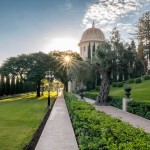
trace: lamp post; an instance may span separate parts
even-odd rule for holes
[[[67,93],[69,89],[68,88],[69,83],[68,76],[68,69],[72,59],[72,57],[68,55],[67,54],[64,58],[64,65],[66,66],[66,70],[67,80],[67,86],[66,88],[65,86]]]
[[[58,95],[58,88],[59,82],[56,82],[57,88],[57,97]]]
[[[54,77],[54,75],[52,71],[49,71],[47,72],[45,77],[47,78],[49,82],[48,89],[48,108],[50,108],[50,90],[51,82],[53,81]]]

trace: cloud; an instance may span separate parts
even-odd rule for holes
[[[86,11],[86,12],[82,21],[82,22],[85,27],[86,28],[91,27],[91,23],[94,21],[96,22],[96,26],[100,27],[103,31],[108,32],[110,32],[114,26],[117,26],[121,32],[121,30],[126,30],[126,32],[130,32],[132,30],[133,26],[132,27],[133,21],[135,18],[139,18],[139,13],[141,9],[141,8],[145,7],[149,5],[150,7],[150,0],[98,0],[94,3],[90,4]]]

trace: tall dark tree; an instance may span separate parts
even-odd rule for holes
[[[138,46],[138,54],[141,61],[143,70],[142,69],[142,74],[145,74],[147,69],[146,68],[146,60],[144,54],[144,47],[143,42],[140,42]]]
[[[15,94],[15,76],[13,76],[12,75],[11,80],[10,84],[11,82],[10,87],[10,93],[11,95]]]
[[[110,87],[110,83],[109,78],[111,74],[112,68],[113,65],[112,65],[114,53],[115,52],[111,50],[111,48],[110,44],[106,43],[103,43],[98,47],[97,52],[97,58],[96,62],[97,68],[99,72],[102,77],[101,87],[98,98],[97,99],[97,104],[104,105],[106,104],[106,101],[109,93]]]
[[[10,93],[10,79],[8,75],[6,77],[5,90],[5,95],[9,95]]]
[[[18,76],[17,75],[16,80],[15,93],[15,94],[19,94],[20,92],[19,87],[20,81]]]
[[[88,51],[88,59],[91,60],[91,44],[89,42]]]
[[[112,73],[113,79],[113,81],[117,82],[116,81],[118,80],[119,72],[118,73],[119,70],[118,65],[120,62],[118,58],[119,58],[119,54],[120,44],[120,34],[116,27],[114,29],[113,27],[113,31],[112,29],[110,40],[111,48],[114,52],[113,61],[113,65],[112,63],[113,67]]]
[[[40,97],[40,92],[41,80],[45,78],[46,72],[50,70],[55,72],[56,66],[54,65],[56,65],[54,57],[51,55],[44,54],[43,52],[38,52],[40,53],[34,53],[29,55],[28,60],[28,61],[30,65],[29,70],[26,75],[27,75],[27,80],[33,82],[35,82],[37,85],[37,97]]]
[[[48,70],[52,70],[55,71],[54,69],[56,68],[54,63],[55,59],[50,55],[48,55],[42,52],[37,52],[39,53],[34,53],[27,55],[23,54],[16,57],[11,57],[5,61],[0,69],[1,72],[9,74],[10,73],[14,75],[20,76],[20,80],[22,81],[22,80],[26,81],[27,80],[33,82],[35,82],[37,85],[37,95],[39,98],[40,94],[40,89],[41,81],[44,77],[45,78],[46,73]]]
[[[4,96],[3,95],[2,86],[2,76],[0,76],[0,97]]]
[[[150,62],[150,11],[146,11],[148,12],[145,12],[141,18],[139,20],[136,26],[137,27],[137,31],[136,29],[134,36],[135,34],[135,36],[138,40],[138,53],[140,58],[142,62],[143,68],[144,68],[143,70],[143,74],[146,74],[148,67],[147,69],[147,64],[149,60]]]

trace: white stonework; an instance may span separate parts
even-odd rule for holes
[[[97,48],[102,42],[106,41],[105,40],[105,37],[103,33],[99,28],[95,28],[94,22],[92,26],[92,27],[87,29],[87,31],[86,29],[82,36],[79,44],[78,44],[80,48],[80,55],[85,61],[88,57],[88,53],[89,47],[90,45],[90,59],[92,59],[95,54],[93,46],[95,45],[95,52]]]
[[[105,37],[103,32],[98,28],[95,28],[94,21],[92,27],[87,29],[88,30],[85,30],[82,36],[79,44],[78,45],[80,48],[80,56],[81,56],[83,60],[88,60],[86,59],[92,60],[93,58],[96,54],[96,50],[99,45],[103,42],[105,41]],[[76,85],[76,81],[69,81],[68,84],[68,92],[77,92],[75,91],[79,89],[84,86],[81,85],[79,86]]]

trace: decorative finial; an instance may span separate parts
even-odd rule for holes
[[[94,29],[95,25],[94,20],[92,26]]]

